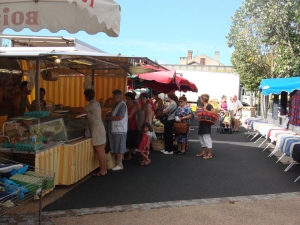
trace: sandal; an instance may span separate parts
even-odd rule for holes
[[[200,154],[195,155],[198,157],[206,157],[206,153],[202,153]]]
[[[102,177],[106,175],[103,175],[99,172],[95,172],[97,173],[93,173],[92,176],[93,177]]]
[[[145,166],[146,166],[150,164],[152,162],[150,161],[144,161],[144,163],[140,165]]]
[[[177,153],[180,155],[185,155],[187,153],[185,151],[181,152],[181,151]]]
[[[212,155],[208,155],[202,158],[206,159],[210,159],[213,158]]]

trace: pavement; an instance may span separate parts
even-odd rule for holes
[[[280,162],[276,164],[278,153],[273,158],[268,158],[269,150],[262,152],[262,148],[257,147],[262,140],[255,144],[245,135],[245,130],[241,127],[241,132],[232,134],[218,134],[216,130],[218,126],[214,126],[212,130],[213,146],[213,159],[206,160],[194,156],[201,151],[197,135],[197,121],[194,120],[190,137],[189,149],[186,155],[165,155],[159,152],[152,152],[150,156],[152,163],[147,166],[139,166],[136,160],[124,162],[125,170],[116,172],[110,171],[106,177],[88,177],[51,201],[46,199],[47,205],[43,209],[43,224],[142,224],[250,224],[256,223],[265,224],[299,224],[298,213],[300,206],[300,182],[293,183],[300,174],[300,165],[295,165],[287,172],[283,172],[290,162],[290,158],[286,157]],[[12,223],[27,224],[34,224],[37,220],[37,213],[35,211],[18,214],[10,214],[0,219],[0,224]],[[62,189],[56,187],[53,193]]]

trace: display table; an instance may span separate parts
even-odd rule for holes
[[[84,138],[65,144],[55,146],[44,151],[38,152],[35,155],[35,167],[46,170],[50,170],[56,173],[55,180],[55,184],[62,185],[70,185],[75,183],[97,168],[99,165],[90,138]]]
[[[75,141],[64,144],[56,144],[48,148],[46,148],[35,153],[32,153],[17,151],[10,149],[6,149],[0,148],[0,152],[11,153],[14,157],[18,157],[18,161],[22,162],[29,161],[28,160],[32,161],[33,166],[42,170],[52,171],[55,172],[55,185],[69,185],[74,184],[94,170],[99,166],[91,141],[91,138],[82,138]]]

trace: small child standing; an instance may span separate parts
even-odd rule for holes
[[[230,128],[231,122],[231,118],[228,112],[229,111],[225,111],[225,113],[223,123],[225,126],[225,128]]]
[[[144,123],[142,127],[142,131],[143,133],[142,138],[139,145],[139,151],[143,157],[143,159],[140,164],[143,166],[145,166],[149,164],[151,162],[148,156],[150,152],[150,148],[151,134],[151,127],[149,123]]]

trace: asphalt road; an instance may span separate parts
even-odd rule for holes
[[[245,130],[242,127],[239,133],[229,134],[221,134],[217,133],[217,125],[212,128],[213,148],[213,159],[207,160],[194,156],[201,151],[197,133],[197,121],[194,119],[190,137],[189,150],[186,155],[165,155],[159,152],[151,152],[150,156],[152,163],[147,166],[139,166],[138,160],[126,161],[124,163],[125,170],[115,172],[109,171],[107,176],[103,177],[91,177],[84,182],[73,189],[61,198],[44,208],[44,211],[62,210],[108,206],[136,204],[166,201],[212,198],[268,194],[288,192],[296,192],[300,190],[300,182],[293,182],[300,173],[300,166],[296,165],[288,172],[282,172],[288,165],[280,163],[276,164],[276,157],[268,158],[269,151],[263,152],[244,135]]]

